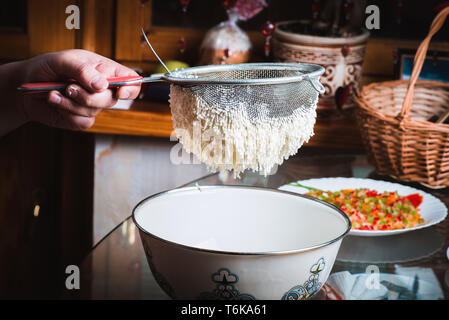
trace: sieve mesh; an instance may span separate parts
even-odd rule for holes
[[[251,122],[267,120],[273,120],[290,116],[297,109],[302,112],[306,112],[310,109],[315,107],[318,94],[309,82],[303,81],[298,83],[269,85],[248,85],[244,86],[238,85],[201,85],[190,88],[195,95],[203,100],[210,106],[222,111],[229,112],[238,108],[243,108],[244,113]]]
[[[311,108],[315,108],[318,95],[318,93],[309,81],[304,80],[291,82],[262,84],[269,79],[274,80],[292,77],[304,76],[306,73],[302,68],[288,68],[278,69],[277,67],[267,68],[240,68],[242,67],[222,70],[207,71],[178,72],[175,76],[186,79],[200,79],[205,81],[198,85],[190,85],[189,88],[195,96],[201,99],[211,107],[215,108],[220,111],[229,112],[238,108],[242,108],[248,120],[252,122],[263,121],[270,121],[286,117],[291,116],[295,110],[302,112],[308,112]],[[254,84],[249,82],[240,84],[207,84],[208,79],[225,82],[231,80],[240,80],[244,81],[257,79],[261,81]]]

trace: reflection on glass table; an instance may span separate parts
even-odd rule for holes
[[[319,299],[449,299],[449,260],[446,254],[449,243],[449,218],[429,228],[387,237],[366,237],[348,236],[343,240],[338,256],[326,285],[314,298]],[[138,231],[131,218],[128,218],[101,241],[84,260],[81,266],[81,288],[74,297],[68,294],[67,298],[118,299],[169,299],[155,281],[147,262]],[[245,185],[275,188],[294,181],[322,177],[354,177],[384,180],[395,182],[392,178],[377,175],[362,155],[331,155],[325,154],[303,155],[288,160],[272,175],[265,177],[248,171],[240,180],[233,179],[232,174],[212,174],[190,183],[186,186],[205,185]],[[449,190],[431,190],[415,184],[408,184],[438,197],[447,207],[449,203]]]

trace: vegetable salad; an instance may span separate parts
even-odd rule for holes
[[[378,193],[377,191],[366,189],[347,189],[334,192],[328,191],[324,191],[308,187],[309,191],[307,195],[323,200],[332,204],[344,211],[349,217],[352,223],[352,228],[360,230],[389,230],[411,228],[425,221],[420,216],[418,207],[422,202],[422,196],[416,193],[406,196],[402,196],[395,192],[388,192]]]

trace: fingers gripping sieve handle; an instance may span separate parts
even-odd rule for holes
[[[79,83],[73,81],[69,82],[53,82],[31,83],[22,84],[22,85],[16,89],[26,94],[40,93],[55,90],[61,91],[66,89],[67,86],[71,84],[76,84],[80,85]],[[109,78],[107,80],[109,83],[109,88],[125,86],[139,85],[142,83],[150,83],[165,82],[160,75],[154,75],[150,77],[134,76],[119,77]]]
[[[309,81],[309,82],[314,88],[318,93],[323,94],[325,92],[325,88],[320,82],[317,78],[314,78],[306,77],[305,80]]]
[[[52,82],[30,83],[25,83],[16,89],[24,93],[29,94],[47,92],[54,90],[65,90],[68,85],[72,84],[76,84],[80,85],[79,83],[72,81],[67,82]],[[114,87],[126,86],[135,85],[140,85],[144,79],[140,76],[127,76],[125,77],[118,77],[108,78],[107,80],[109,83],[109,88]],[[157,80],[155,76],[155,82]],[[150,82],[149,80],[144,82]]]

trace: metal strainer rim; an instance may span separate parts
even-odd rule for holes
[[[161,79],[174,84],[183,85],[209,85],[213,84],[222,85],[256,85],[279,84],[298,82],[305,80],[318,80],[325,70],[324,67],[315,64],[299,63],[243,63],[239,64],[211,65],[187,68],[178,70],[162,75]],[[247,79],[233,79],[201,78],[201,76],[194,78],[185,77],[186,74],[227,71],[232,71],[235,70],[285,70],[300,71],[302,74],[291,76],[269,78]]]

